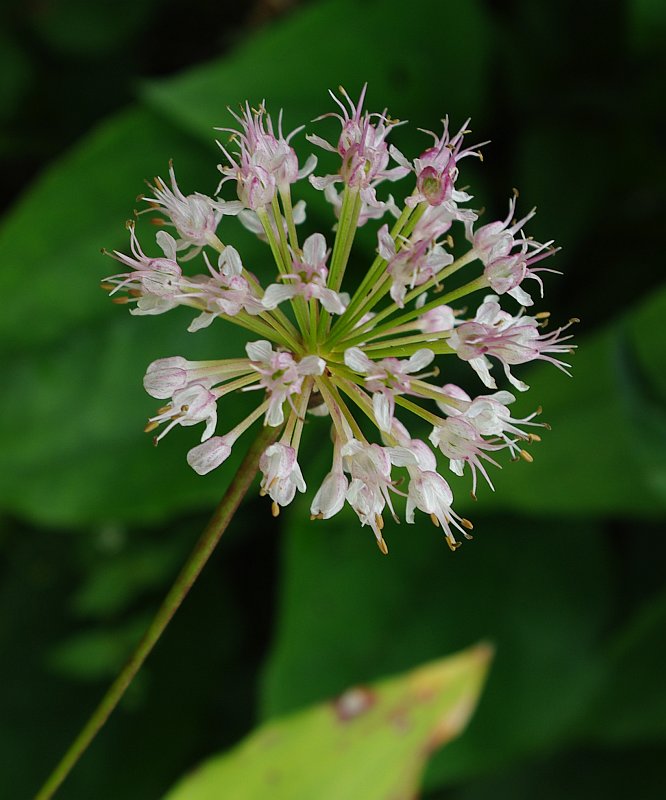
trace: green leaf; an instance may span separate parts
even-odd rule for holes
[[[586,729],[588,736],[606,745],[634,745],[666,740],[666,688],[663,677],[663,667],[666,650],[664,635],[666,623],[666,591],[646,603],[623,628],[616,632],[608,649],[606,660],[606,675]]]
[[[171,81],[145,86],[144,98],[197,135],[207,135],[212,127],[230,124],[226,107],[246,102],[257,103],[266,98],[271,109],[284,106],[287,130],[329,110],[325,90],[343,85],[354,96],[367,80],[371,105],[388,105],[393,116],[402,119],[410,118],[413,126],[437,125],[446,112],[462,120],[480,113],[484,103],[492,30],[482,5],[476,0],[458,6],[454,15],[438,0],[422,0],[410,15],[408,28],[395,24],[404,11],[402,0],[358,3],[353,0],[329,0],[311,5],[243,43],[229,58],[205,65]],[[445,76],[440,85],[423,77],[435,74]]]
[[[39,13],[31,14],[31,21],[37,33],[54,49],[63,52],[69,56],[73,54],[99,58],[104,53],[127,44],[127,40],[136,35],[138,30],[145,25],[147,18],[154,14],[157,4],[156,0],[98,0],[94,4],[83,0],[60,0],[42,8]]]
[[[631,0],[628,5],[629,17],[629,28],[631,41],[637,51],[643,51],[660,48],[663,41],[663,37],[666,32],[666,11],[663,4],[660,0]]]
[[[97,629],[73,635],[53,648],[47,657],[47,664],[59,674],[81,680],[97,681],[101,679],[112,679],[118,672],[146,630],[148,620],[143,615],[132,619],[122,625],[104,630]]]
[[[168,578],[176,574],[177,568],[186,555],[179,539],[172,541],[164,541],[135,546],[106,558],[97,557],[83,583],[73,598],[73,609],[78,616],[91,617],[106,617],[122,612],[141,595],[153,589],[162,589]]]
[[[167,796],[168,800],[211,800],[230,795],[237,800],[257,800],[269,796],[275,800],[333,800],[362,797],[367,800],[408,800],[416,795],[425,763],[429,754],[458,735],[465,726],[476,704],[491,653],[487,646],[479,646],[457,655],[428,664],[398,677],[370,686],[351,689],[335,700],[264,725],[228,754],[211,759],[175,787]]]
[[[99,289],[100,280],[114,270],[114,261],[99,254],[102,248],[126,247],[128,238],[123,222],[132,216],[136,196],[144,189],[143,181],[155,174],[165,174],[170,156],[181,166],[184,186],[191,183],[202,191],[212,191],[216,182],[214,161],[196,141],[167,125],[155,113],[133,108],[102,125],[52,167],[33,185],[0,226],[0,256],[3,266],[0,276],[0,291],[12,300],[0,317],[0,352],[14,353],[18,348],[40,346],[66,334],[83,338],[90,332],[83,326],[93,324],[98,327],[104,319],[118,313]]]
[[[497,646],[496,662],[478,712],[465,737],[452,746],[453,757],[434,760],[431,782],[454,781],[554,745],[578,721],[593,698],[598,666],[596,642],[605,624],[609,579],[602,538],[595,526],[529,519],[480,520],[473,540],[452,555],[439,531],[423,518],[414,526],[387,524],[384,530],[390,553],[386,559],[378,554],[371,531],[359,529],[357,519],[345,513],[325,522],[306,523],[302,504],[289,516],[284,563],[284,579],[276,641],[263,678],[263,715],[272,717],[339,692],[353,680],[369,681],[375,674],[404,669],[443,652],[454,652],[471,639],[486,638]]]
[[[181,509],[210,505],[219,499],[242,454],[242,446],[220,470],[202,479],[185,464],[186,450],[197,442],[200,430],[176,429],[155,449],[142,429],[147,417],[155,413],[157,402],[146,395],[140,383],[148,363],[162,356],[184,354],[192,358],[223,357],[240,352],[244,340],[234,327],[220,343],[212,329],[192,335],[185,333],[186,317],[135,320],[122,309],[115,319],[81,336],[42,350],[30,360],[20,355],[6,361],[13,380],[0,389],[0,403],[4,411],[0,423],[3,447],[0,453],[0,468],[6,477],[0,488],[0,499],[7,510],[44,523],[101,525],[116,520],[149,521],[168,518]],[[222,423],[231,426],[246,414],[247,395],[241,393],[227,399]]]

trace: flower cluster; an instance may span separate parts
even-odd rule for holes
[[[259,420],[275,429],[274,441],[260,457],[261,493],[270,496],[274,515],[307,487],[297,458],[304,426],[309,416],[328,418],[332,441],[331,468],[311,500],[312,519],[330,519],[347,503],[373,532],[381,552],[388,552],[382,532],[386,510],[396,519],[395,497],[406,497],[405,520],[414,522],[416,509],[428,515],[454,550],[473,526],[453,510],[453,490],[438,469],[437,450],[457,477],[469,472],[473,497],[480,478],[493,488],[490,470],[504,449],[515,459],[533,460],[525,446],[538,439],[536,411],[520,419],[511,415],[514,394],[498,388],[491,372],[498,361],[509,383],[521,393],[529,388],[511,369],[531,361],[547,360],[566,373],[569,365],[560,357],[573,350],[567,325],[545,333],[548,314],[527,314],[533,302],[523,285],[530,278],[544,293],[538,263],[555,252],[551,242],[537,243],[523,232],[534,211],[516,221],[514,196],[505,219],[478,225],[469,194],[457,187],[461,160],[480,156],[480,145],[466,146],[467,123],[452,136],[447,118],[427,149],[411,161],[386,141],[397,123],[386,114],[364,111],[365,88],[356,104],[343,89],[336,101],[341,130],[335,142],[310,133],[306,140],[334,155],[337,172],[315,177],[317,159],[312,155],[302,168],[290,141],[302,128],[283,136],[281,115],[276,128],[264,106],[241,109],[228,146],[222,146],[221,185],[235,181],[237,201],[181,192],[171,165],[168,184],[157,178],[146,210],[162,214],[157,240],[162,256],[147,256],[129,222],[131,255],[112,253],[126,271],[108,277],[104,284],[116,302],[129,303],[133,314],[160,314],[182,304],[197,312],[188,330],[195,331],[218,319],[242,327],[250,339],[241,358],[193,362],[179,356],[160,359],[149,366],[143,383],[150,396],[166,402],[147,423],[157,442],[176,426],[204,425],[201,442],[186,455],[189,465],[202,476],[226,461],[237,439]],[[231,214],[263,240],[276,265],[275,282],[262,286],[220,229]],[[315,231],[301,242],[296,226],[305,220],[304,202],[292,203],[291,185],[306,177],[330,201],[337,219],[334,238]],[[343,281],[358,226],[378,219],[376,256],[362,278],[343,292]],[[445,354],[466,361],[486,388],[475,398],[456,385],[437,381]],[[248,415],[231,429],[217,433],[217,403],[230,392],[247,392]],[[384,184],[411,176],[412,188],[400,208],[392,196],[377,197]],[[474,313],[449,305],[478,291],[483,293]],[[459,229],[469,248],[456,255],[452,231]],[[427,430],[425,440],[411,436],[408,416]],[[200,255],[204,270],[186,274],[184,263]],[[516,307],[508,312],[499,301],[505,294]]]

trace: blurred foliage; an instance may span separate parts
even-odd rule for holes
[[[486,644],[425,665],[387,681],[349,689],[334,700],[266,724],[228,754],[210,759],[168,793],[168,800],[210,800],[231,795],[238,800],[260,800],[268,796],[280,800],[308,800],[314,796],[323,800],[358,797],[368,800],[408,800],[419,790],[423,771],[428,756],[457,737],[464,728],[476,705],[492,653]]]
[[[380,559],[367,532],[348,516],[311,524],[303,501],[275,522],[260,499],[247,501],[211,563],[122,705],[60,793],[64,800],[158,797],[202,757],[231,745],[261,721],[488,638],[497,646],[496,660],[480,707],[466,734],[432,761],[425,780],[429,800],[518,797],[626,797],[640,774],[641,797],[661,797],[665,738],[663,525],[666,502],[666,296],[661,259],[666,167],[662,158],[665,6],[656,0],[452,3],[417,0],[406,18],[399,0],[313,0],[256,29],[283,8],[280,3],[85,2],[53,0],[0,8],[0,146],[6,214],[0,226],[0,289],[7,300],[0,319],[0,347],[4,378],[0,386],[0,604],[0,796],[21,798],[35,789],[84,720],[163,595],[242,454],[205,479],[189,471],[183,455],[197,432],[180,430],[153,450],[140,430],[153,405],[140,386],[146,363],[168,354],[199,358],[236,354],[240,340],[212,329],[188,336],[185,316],[133,319],[106,299],[97,284],[113,268],[98,250],[122,247],[142,179],[165,172],[171,157],[185,190],[214,191],[217,180],[213,126],[229,124],[226,106],[267,97],[271,110],[284,105],[287,130],[329,109],[326,89],[343,83],[353,93],[368,79],[370,102],[413,124],[395,131],[401,148],[416,153],[424,141],[416,126],[434,129],[445,112],[455,124],[471,116],[477,139],[492,139],[483,165],[465,164],[465,178],[488,215],[502,215],[512,186],[520,188],[523,207],[540,206],[530,234],[563,245],[556,267],[565,274],[547,279],[548,306],[555,320],[582,317],[572,382],[547,365],[530,371],[530,406],[535,395],[553,429],[535,451],[535,464],[507,464],[476,505],[465,499],[466,483],[453,483],[459,508],[474,519],[478,536],[453,557],[429,523],[387,529],[391,556]],[[259,274],[265,266],[263,245],[235,227],[232,240]],[[331,225],[320,196],[306,187],[309,229]],[[310,430],[306,434],[313,460],[303,466],[311,490],[326,469]],[[367,254],[375,246],[370,225],[360,238]],[[225,404],[231,418],[243,413],[240,399]]]

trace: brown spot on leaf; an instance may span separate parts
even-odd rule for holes
[[[332,702],[338,719],[343,722],[349,721],[358,717],[365,713],[375,704],[376,700],[374,693],[365,687],[354,687],[349,689],[339,696]]]

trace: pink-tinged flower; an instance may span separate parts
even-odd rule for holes
[[[536,208],[532,210],[520,220],[514,221],[516,196],[510,200],[508,216],[502,221],[496,221],[485,225],[474,231],[471,223],[466,223],[466,235],[478,257],[484,265],[484,274],[491,288],[500,295],[507,293],[524,306],[534,305],[531,296],[521,287],[521,283],[527,278],[535,280],[539,286],[541,296],[543,297],[543,283],[537,272],[548,272],[559,274],[557,270],[544,268],[530,269],[532,265],[556,253],[557,249],[552,247],[552,240],[542,244],[524,236],[523,227],[536,214]],[[521,237],[515,238],[519,232]]]
[[[449,122],[447,116],[443,121],[443,132],[441,137],[430,131],[423,131],[433,136],[434,145],[426,150],[411,164],[393,145],[389,150],[394,159],[407,170],[415,172],[416,178],[416,190],[406,201],[407,205],[413,207],[423,201],[432,206],[438,206],[448,201],[465,202],[472,198],[465,193],[454,188],[458,175],[458,162],[467,155],[482,158],[478,148],[483,146],[486,142],[462,149],[464,135],[470,132],[466,129],[470,121],[469,118],[460,130],[451,138],[449,131]]]
[[[248,359],[230,359],[206,361],[188,361],[180,356],[159,359],[151,363],[146,372],[143,383],[145,389],[150,396],[159,399],[166,399],[171,397],[177,392],[192,384],[198,384],[207,388],[232,378],[253,373]]]
[[[442,528],[449,546],[453,551],[460,546],[453,533],[451,526],[459,530],[465,538],[471,538],[464,528],[471,529],[472,524],[452,511],[453,495],[448,483],[438,474],[436,457],[426,443],[418,439],[412,439],[404,425],[395,419],[390,432],[400,446],[388,448],[393,465],[406,467],[410,477],[407,494],[407,501],[405,518],[408,523],[414,523],[414,510],[418,509],[429,515],[433,523]]]
[[[367,85],[364,85],[356,106],[341,86],[340,90],[349,108],[331,92],[331,96],[341,110],[342,114],[332,112],[317,119],[333,116],[338,119],[343,126],[336,147],[317,135],[306,135],[308,141],[332,152],[337,152],[342,158],[340,170],[337,174],[323,177],[310,176],[310,181],[315,188],[324,189],[331,184],[342,181],[347,186],[360,190],[363,201],[372,206],[377,205],[378,201],[375,194],[375,188],[381,180],[397,180],[405,176],[409,170],[402,166],[388,168],[390,158],[386,139],[392,127],[399,123],[391,120],[383,113],[363,113],[362,109]]]
[[[482,459],[500,468],[499,464],[486,454],[486,451],[495,451],[505,446],[490,442],[486,442],[471,422],[461,415],[450,417],[434,428],[429,437],[433,446],[438,447],[443,454],[448,457],[451,471],[462,477],[465,464],[469,464],[472,474],[472,495],[476,496],[477,474],[477,469],[486,480],[490,488],[494,490],[492,482],[483,464]]]
[[[297,459],[296,451],[292,447],[279,443],[268,446],[261,456],[259,467],[264,476],[261,482],[261,493],[269,495],[274,502],[273,512],[276,516],[280,506],[286,506],[293,500],[296,491],[305,492],[306,486]]]
[[[178,425],[190,426],[203,422],[207,423],[201,438],[202,442],[211,437],[215,429],[217,419],[216,396],[205,386],[201,384],[190,384],[174,393],[170,403],[166,406],[155,416],[150,418],[145,430],[152,431],[164,422],[169,422],[155,439],[155,443],[159,442],[171,429]]]
[[[417,327],[424,333],[437,333],[452,330],[457,323],[456,314],[452,308],[444,304],[429,310],[418,317],[416,321]]]
[[[480,435],[487,437],[496,437],[495,441],[501,440],[514,457],[531,458],[510,435],[524,441],[540,440],[538,436],[528,433],[521,428],[526,427],[548,427],[543,423],[532,422],[539,412],[535,412],[522,419],[513,418],[507,406],[516,401],[514,395],[506,391],[499,391],[491,395],[483,395],[473,399],[463,390],[453,385],[448,385],[442,388],[450,397],[450,401],[438,399],[437,404],[446,413],[452,416],[461,416],[471,423]]]
[[[349,483],[343,471],[341,461],[338,461],[324,479],[313,499],[310,510],[312,518],[329,519],[341,510],[345,501]]]
[[[201,276],[192,279],[187,283],[191,299],[195,297],[204,308],[201,314],[193,320],[187,330],[192,332],[208,326],[217,317],[223,315],[232,317],[243,311],[256,316],[265,311],[261,301],[254,293],[247,279],[241,273],[243,269],[239,254],[233,247],[227,246],[219,256],[217,269],[213,268],[205,252],[204,259],[211,277]]]
[[[234,143],[240,148],[236,158],[217,142],[230,164],[217,167],[224,176],[219,186],[231,179],[236,180],[238,197],[246,208],[254,210],[269,206],[278,188],[284,188],[311,173],[317,162],[315,156],[310,156],[303,169],[299,171],[297,155],[289,142],[304,126],[298,127],[285,138],[282,132],[282,111],[279,115],[277,136],[274,130],[272,121],[263,104],[255,111],[247,103],[240,116],[231,111],[241,129],[218,128],[232,134]]]
[[[400,247],[396,246],[396,242],[389,234],[388,225],[383,225],[378,232],[378,253],[387,263],[386,271],[391,277],[392,282],[390,292],[391,297],[400,308],[404,307],[404,299],[408,289],[413,289],[434,277],[439,271],[453,262],[453,256],[445,251],[443,247],[435,242],[434,238],[419,238],[419,231],[415,229],[417,235],[400,243]]]
[[[291,353],[282,351],[273,351],[270,342],[262,340],[246,344],[246,350],[252,368],[261,375],[258,386],[249,388],[265,388],[270,396],[270,401],[265,418],[265,424],[272,426],[280,426],[284,421],[283,403],[288,400],[292,404],[291,396],[301,392],[304,377],[308,375],[321,375],[325,367],[325,361],[317,356],[307,356],[297,362]]]
[[[347,348],[344,354],[344,361],[347,367],[358,373],[366,375],[365,386],[372,394],[373,411],[380,431],[390,431],[394,416],[395,406],[395,396],[412,393],[411,380],[410,376],[428,366],[434,358],[434,353],[426,348],[420,349],[408,359],[387,358],[374,362],[358,347]]]
[[[292,264],[293,272],[281,276],[282,280],[292,280],[289,284],[273,284],[267,287],[261,302],[266,309],[274,309],[281,303],[300,295],[307,300],[315,299],[319,300],[324,309],[331,313],[342,314],[348,302],[348,296],[336,292],[326,286],[327,271],[326,264],[328,253],[324,236],[316,232],[305,240],[302,257],[294,257]]]
[[[257,236],[262,241],[268,241],[265,229],[257,213],[250,209],[245,209],[239,213],[238,218],[242,225],[248,230]],[[300,225],[306,220],[306,206],[305,201],[300,200],[292,207],[294,225]],[[270,224],[274,231],[278,231],[272,208],[266,208],[265,212],[268,218]],[[286,236],[288,233],[288,227],[285,219],[281,218],[280,224]]]
[[[363,226],[370,220],[381,219],[388,211],[393,217],[398,218],[400,214],[400,210],[396,204],[393,196],[389,194],[388,198],[384,201],[378,200],[374,194],[372,204],[370,204],[361,199],[361,206],[357,224],[359,228]],[[330,183],[324,187],[324,194],[327,201],[332,205],[336,219],[339,220],[342,209],[343,194],[339,193],[333,183]],[[374,190],[381,180],[374,183],[370,188]]]
[[[182,272],[176,260],[176,242],[166,231],[158,231],[156,239],[165,257],[151,258],[144,253],[137,239],[134,224],[129,222],[131,256],[115,251],[110,255],[123,264],[131,268],[131,271],[110,276],[105,279],[103,286],[110,289],[110,296],[121,290],[128,293],[129,297],[123,301],[136,300],[137,306],[130,312],[137,315],[151,315],[163,313],[178,305],[181,289]]]
[[[236,201],[215,200],[201,193],[184,195],[178,186],[173,165],[169,165],[170,189],[160,177],[155,179],[154,196],[144,198],[150,205],[153,210],[158,210],[164,213],[180,237],[176,244],[176,248],[179,252],[192,248],[185,258],[187,260],[195,257],[205,245],[219,245],[216,231],[223,215],[237,215],[242,209],[242,204]]]
[[[388,449],[375,444],[368,444],[352,439],[343,446],[341,452],[346,471],[350,474],[352,479],[348,488],[346,499],[357,514],[363,526],[370,525],[376,537],[378,545],[382,551],[387,550],[381,531],[384,525],[382,515],[386,504],[394,517],[395,514],[388,491],[395,491],[391,476],[391,458]]]
[[[225,436],[216,436],[191,449],[187,455],[187,462],[197,474],[204,475],[215,469],[223,463],[231,454],[233,445],[237,437],[232,434]]]
[[[451,550],[456,550],[460,545],[451,529],[451,525],[456,528],[467,538],[471,538],[462,525],[470,525],[452,510],[453,494],[449,485],[443,477],[433,470],[422,471],[413,468],[409,468],[411,479],[409,483],[405,518],[408,523],[414,523],[414,510],[417,509],[429,515],[432,521],[437,523],[442,529]]]
[[[448,343],[461,359],[469,362],[486,386],[496,389],[496,384],[489,374],[486,356],[494,356],[502,363],[508,380],[520,391],[525,391],[530,387],[512,375],[508,366],[538,360],[549,361],[567,374],[570,365],[547,354],[571,353],[575,346],[563,343],[573,337],[561,335],[575,320],[545,335],[539,335],[539,321],[535,318],[522,315],[512,316],[500,308],[495,295],[486,296],[478,310],[474,322],[466,322],[457,327],[448,339]]]

